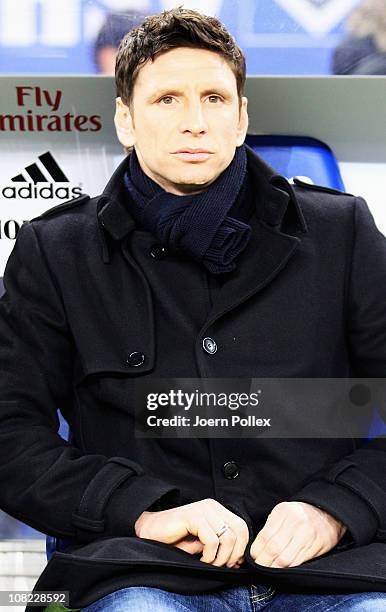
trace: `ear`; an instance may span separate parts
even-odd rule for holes
[[[240,109],[239,118],[236,140],[236,146],[241,146],[244,142],[247,132],[249,122],[247,110],[248,100],[246,97],[242,97],[241,105]]]
[[[124,103],[119,96],[116,100],[116,110],[114,120],[114,122],[118,138],[122,145],[126,148],[132,148],[135,143],[135,139],[133,121],[129,107]]]

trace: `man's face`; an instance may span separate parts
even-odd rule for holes
[[[246,109],[248,101],[243,97],[240,110],[235,76],[227,62],[217,53],[203,49],[187,48],[176,48],[163,53],[145,64],[140,70],[134,86],[131,112],[118,97],[117,102],[116,125],[121,142],[126,146],[134,146],[143,171],[167,191],[177,194],[195,193],[204,189],[217,178],[230,163],[237,147],[244,142],[248,121]]]

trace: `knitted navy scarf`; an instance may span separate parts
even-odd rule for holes
[[[231,271],[236,267],[235,260],[245,247],[250,237],[251,227],[245,223],[226,214],[235,203],[241,189],[246,183],[246,170],[247,162],[245,146],[238,147],[231,163],[221,175],[205,190],[198,194],[181,196],[167,192],[145,174],[140,166],[134,149],[130,155],[128,169],[124,177],[124,181],[131,197],[130,212],[139,225],[150,231],[164,245],[172,252],[182,252],[203,263],[209,271],[216,274]]]

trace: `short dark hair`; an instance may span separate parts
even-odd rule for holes
[[[147,17],[142,24],[126,34],[122,40],[117,53],[115,75],[117,96],[129,107],[132,103],[134,84],[141,66],[148,60],[153,60],[158,54],[174,48],[183,47],[206,49],[220,54],[228,63],[236,78],[237,88],[240,104],[243,93],[246,75],[245,57],[233,38],[222,23],[217,18],[205,15],[195,10],[179,7]]]

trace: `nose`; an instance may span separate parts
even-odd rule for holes
[[[183,114],[180,123],[180,131],[183,133],[189,132],[193,135],[198,135],[206,133],[208,128],[206,120],[202,108],[201,101],[196,102],[188,104],[183,108]]]

